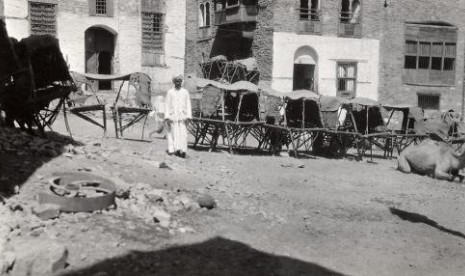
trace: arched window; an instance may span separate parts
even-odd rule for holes
[[[300,19],[307,20],[311,19],[312,20],[319,20],[320,10],[320,5],[319,0],[300,0]]]
[[[358,23],[359,21],[360,14],[361,8],[360,1],[358,0],[354,0],[352,4],[351,11],[351,16],[350,23]]]
[[[360,14],[361,10],[361,4],[359,0],[342,0],[341,3],[340,20],[341,22],[350,23],[359,23]]]
[[[300,0],[300,19],[308,19],[309,9],[308,0]]]
[[[320,7],[319,2],[321,0],[311,0],[311,19],[314,20],[319,20],[320,11]]]
[[[294,55],[294,61],[293,84],[293,90],[297,90],[301,89],[310,90],[316,92],[318,91],[317,78],[318,55],[312,47],[308,46],[305,46],[298,48]]]
[[[201,5],[200,3],[199,14],[199,27],[201,27],[205,26],[205,7],[203,3]]]
[[[205,26],[210,26],[210,17],[211,19],[210,12],[210,4],[208,1],[205,5]]]

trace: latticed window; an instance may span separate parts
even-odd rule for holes
[[[418,106],[425,110],[429,109],[438,110],[440,109],[440,97],[439,95],[423,94],[418,94]]]
[[[456,28],[449,26],[436,25],[407,24],[405,33],[404,62],[403,81],[406,83],[419,84],[440,84],[453,85],[455,81],[456,43],[457,39],[457,32]]]
[[[115,0],[89,0],[89,9],[90,15],[99,16],[113,16],[113,1]]]
[[[143,49],[148,51],[157,50],[163,50],[164,39],[163,24],[164,14],[160,13],[148,13],[144,12],[142,15],[142,39]]]
[[[96,14],[105,15],[107,14],[107,5],[106,0],[96,0],[95,8],[96,12]]]
[[[356,87],[356,75],[357,64],[352,62],[350,63],[337,63],[337,92],[339,96],[348,97],[355,97]]]
[[[29,2],[29,9],[30,25],[31,35],[42,35],[46,34],[56,36],[56,27],[57,23],[56,16],[56,11],[57,5],[55,4],[44,3],[34,2]]]
[[[450,71],[455,69],[455,65],[456,43],[433,42],[413,41],[406,41],[405,48],[405,52],[404,69],[424,69],[433,70]]]
[[[157,65],[163,65],[162,55],[161,55],[164,51],[164,14],[162,13],[142,12],[142,42],[143,64],[148,66]]]

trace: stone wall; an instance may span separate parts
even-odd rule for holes
[[[414,0],[410,1],[388,0],[388,6],[384,8],[384,1],[370,1],[364,0],[362,4],[362,17],[361,21],[362,33],[360,40],[379,40],[379,63],[376,68],[370,68],[376,70],[379,76],[379,83],[376,88],[378,93],[370,93],[379,95],[379,101],[387,103],[404,103],[417,104],[417,93],[433,92],[441,94],[441,110],[452,108],[462,110],[464,63],[464,34],[465,20],[463,16],[465,8],[465,2],[453,0],[438,1],[428,0]],[[404,33],[405,22],[428,22],[426,21],[443,22],[450,23],[458,28],[458,34],[455,76],[455,85],[447,86],[409,85],[403,84],[402,77],[404,62],[404,46],[405,42]],[[274,31],[283,34],[287,33],[292,37],[297,33],[298,13],[299,1],[289,0],[275,1]],[[315,35],[313,39],[304,39],[309,35],[302,35],[302,43],[313,41],[319,37],[337,37],[338,23],[339,19],[338,15],[340,0],[321,1],[322,18],[321,34]],[[364,46],[358,50],[371,53],[374,49],[367,49],[366,46],[371,47],[375,44],[360,43]],[[331,43],[326,46],[333,47],[346,43],[344,38],[338,38],[342,43]],[[280,46],[275,43],[274,49]]]
[[[259,1],[260,7],[257,23],[253,23],[235,24],[216,26],[212,24],[211,29],[211,37],[205,39],[199,36],[198,11],[200,3],[204,3],[206,0],[187,0],[187,6],[186,37],[186,73],[202,76],[199,64],[201,61],[219,55],[227,56],[228,60],[241,59],[251,56],[257,60],[260,74],[260,82],[270,82],[271,78],[273,28],[271,23],[273,18],[273,6],[271,0],[263,0]],[[253,33],[253,39],[243,38],[242,31]],[[214,13],[212,8],[212,23],[214,22]]]
[[[415,0],[411,1],[389,0],[386,8],[382,7],[376,8],[373,13],[367,15],[370,22],[376,21],[382,18],[382,24],[378,30],[374,29],[370,29],[367,35],[380,37],[381,43],[381,63],[379,68],[381,81],[379,89],[382,101],[393,103],[408,103],[417,104],[417,93],[422,92],[435,92],[441,94],[440,107],[442,110],[453,108],[458,111],[462,111],[464,67],[464,37],[465,19],[463,15],[465,11],[465,2],[452,0],[436,1],[425,1]],[[404,21],[414,22],[439,21],[450,23],[458,28],[458,32],[457,51],[455,69],[455,85],[449,86],[429,86],[407,85],[402,83],[402,72],[404,64]]]

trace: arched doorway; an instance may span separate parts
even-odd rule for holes
[[[317,68],[317,55],[314,49],[308,46],[303,46],[296,51],[294,58],[293,84],[293,90],[305,89],[317,92],[317,80],[316,76]]]
[[[107,27],[101,26],[95,26],[88,28],[85,32],[85,49],[86,69],[86,73],[109,74],[113,74],[113,60],[116,36],[116,32]],[[112,89],[112,83],[107,81],[101,81],[93,87],[96,90],[108,90]]]

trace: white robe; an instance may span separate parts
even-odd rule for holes
[[[173,153],[178,150],[183,152],[187,151],[187,124],[186,120],[192,118],[191,107],[191,103],[189,93],[186,89],[182,88],[178,90],[172,87],[167,93],[165,101],[165,117],[168,121],[168,130],[167,134],[168,146],[168,152]]]

